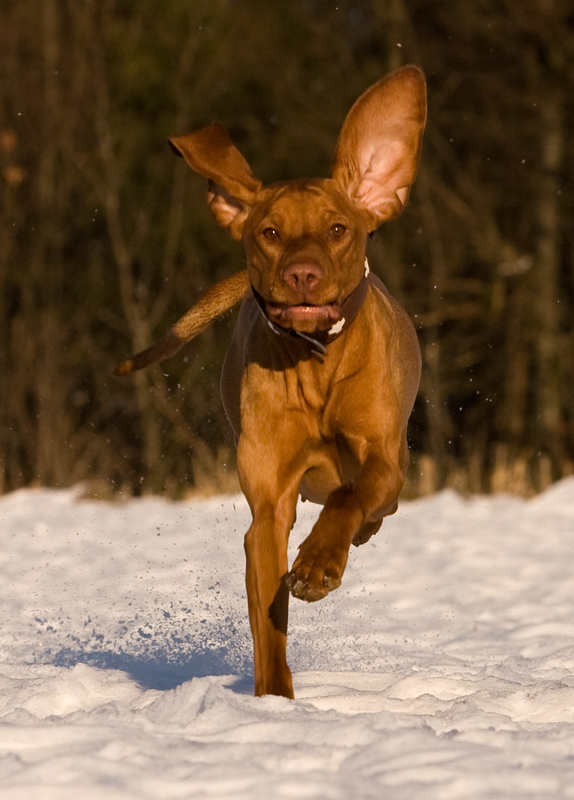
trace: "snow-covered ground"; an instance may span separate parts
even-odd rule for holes
[[[574,798],[574,479],[570,477],[529,502],[506,496],[465,500],[450,492],[403,505],[370,543],[352,552],[341,589],[318,604],[291,603],[289,655],[298,699],[252,698],[251,650],[243,583],[243,537],[250,517],[243,498],[237,496],[178,503],[149,499],[113,504],[78,500],[78,491],[22,491],[0,498],[0,800],[169,800],[173,798],[355,800],[473,800],[477,798]],[[293,553],[318,512],[317,506],[303,504],[293,536]]]

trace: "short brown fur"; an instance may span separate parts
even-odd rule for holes
[[[122,363],[115,373],[121,376],[171,355],[228,308],[243,298],[238,321],[222,373],[222,397],[236,438],[239,478],[254,518],[245,538],[248,609],[254,644],[255,693],[293,697],[292,677],[285,657],[289,593],[306,601],[317,601],[340,585],[351,544],[364,544],[380,527],[383,517],[395,512],[408,461],[406,429],[420,379],[420,353],[415,331],[406,313],[377,279],[370,275],[364,301],[348,320],[351,298],[364,280],[367,233],[401,213],[416,175],[426,115],[425,83],[421,70],[407,65],[380,80],[360,97],[349,113],[341,131],[330,179],[295,180],[263,187],[219,123],[170,141],[192,168],[209,179],[208,205],[217,222],[246,247],[247,270],[214,286],[154,347]],[[287,547],[299,495],[324,507],[289,570]]]

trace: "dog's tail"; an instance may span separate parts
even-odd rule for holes
[[[243,298],[249,287],[249,281],[246,269],[219,282],[209,289],[197,303],[154,345],[124,361],[113,371],[114,375],[122,377],[156,362],[160,362],[173,356],[183,345],[202,332],[218,317],[238,303]]]

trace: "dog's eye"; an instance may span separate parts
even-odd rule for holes
[[[275,241],[279,239],[279,234],[277,230],[271,227],[270,227],[263,230],[263,236],[270,241]]]
[[[330,233],[333,238],[339,238],[343,236],[347,229],[344,225],[338,223],[333,225],[330,229]]]

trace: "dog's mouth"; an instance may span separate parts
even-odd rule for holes
[[[305,303],[290,305],[283,303],[266,302],[266,312],[271,321],[285,328],[289,328],[306,333],[312,333],[316,331],[326,331],[340,319],[340,305],[335,302],[319,305]]]

